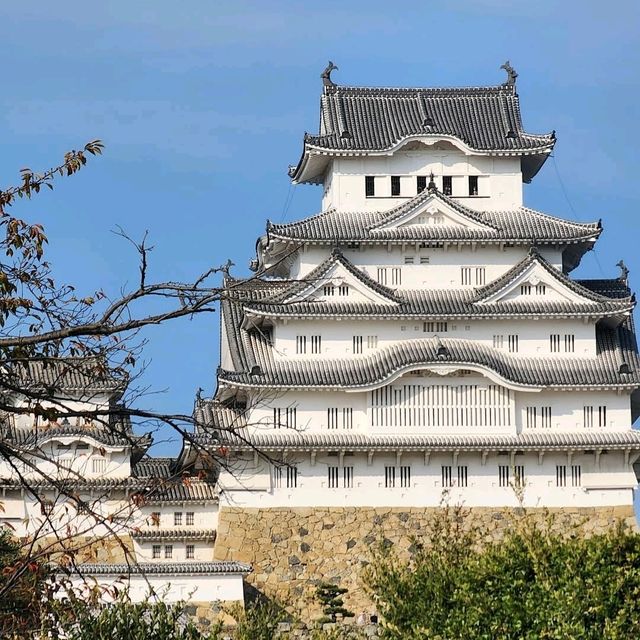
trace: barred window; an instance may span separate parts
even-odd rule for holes
[[[514,480],[517,487],[525,487],[525,469],[524,465],[514,465]]]
[[[377,348],[378,342],[378,336],[373,335],[371,336],[367,336],[367,348],[369,349],[373,349]]]
[[[286,484],[287,488],[297,488],[298,480],[298,471],[297,467],[293,465],[286,466]]]
[[[306,352],[306,343],[307,341],[306,336],[296,336],[296,354],[305,354]]]
[[[331,285],[324,285],[323,290],[324,295],[327,296],[334,296],[335,292],[335,286]]]
[[[508,351],[511,353],[517,353],[519,350],[519,336],[516,334],[512,334],[508,336]]]
[[[451,196],[452,194],[452,176],[444,176],[442,177],[443,189],[443,194],[446,195]]]
[[[159,559],[161,556],[161,545],[155,543],[152,547],[152,558],[155,559]]]
[[[564,465],[556,465],[556,483],[557,487],[566,487],[567,477],[567,467]]]
[[[493,335],[493,347],[498,349],[502,349],[504,346],[504,336],[502,335]]]
[[[499,487],[508,487],[510,482],[510,470],[508,465],[499,465],[498,469],[499,473]]]
[[[195,557],[195,546],[192,544],[187,544],[186,547],[186,558],[187,560],[194,559]]]
[[[171,559],[173,556],[173,545],[165,545],[164,550],[164,555],[165,559]]]
[[[182,526],[182,512],[174,512],[174,526]]]
[[[403,465],[405,466],[400,466],[400,486],[403,488],[410,488],[411,484],[411,467],[407,465]]]
[[[186,512],[186,520],[185,524],[188,526],[193,526],[194,524],[194,512]]]
[[[313,335],[315,336],[311,336],[311,353],[314,354],[320,354],[321,352],[321,336],[319,335]]]
[[[274,428],[279,428],[283,427],[288,428],[295,429],[297,425],[297,407],[287,407],[285,408],[273,408],[273,418]]]
[[[550,351],[553,352],[559,352],[560,350],[560,334],[551,334],[550,337]]]
[[[524,284],[520,286],[520,294],[523,295],[531,295],[532,289],[531,285],[529,284]]]
[[[441,468],[441,479],[443,488],[449,488],[453,486],[452,471],[452,467],[444,465]]]
[[[565,334],[564,337],[564,348],[565,352],[574,352],[575,350],[575,338],[574,334]]]
[[[338,488],[339,467],[335,466],[328,466],[328,488]]]
[[[448,324],[445,320],[440,322],[423,322],[423,332],[432,333],[442,333],[448,331]]]
[[[472,285],[472,269],[469,267],[461,267],[461,285]]]
[[[394,466],[385,466],[385,488],[395,488],[395,471],[396,471]]]
[[[572,486],[577,487],[581,486],[581,465],[572,465],[571,468]]]
[[[354,468],[353,466],[344,466],[343,469],[343,488],[353,488],[353,484]]]
[[[478,176],[469,176],[468,180],[469,184],[469,195],[472,196],[477,196],[479,192],[478,189]]]
[[[468,486],[468,466],[457,466],[457,483],[458,487],[464,488]]]
[[[349,294],[349,285],[345,284],[341,284],[343,285],[339,285],[338,292],[340,296],[348,296]]]
[[[352,340],[353,352],[355,354],[362,354],[363,344],[363,336],[353,336]]]

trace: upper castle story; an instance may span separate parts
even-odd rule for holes
[[[335,67],[331,62],[322,75],[324,84],[320,108],[319,135],[305,134],[303,152],[297,165],[289,169],[293,183],[323,184],[323,210],[350,211],[378,211],[392,208],[425,190],[431,175],[439,191],[474,210],[510,210],[523,206],[522,183],[529,183],[543,165],[555,143],[555,132],[539,135],[525,132],[522,123],[519,100],[515,87],[516,73],[507,61],[502,67],[507,71],[508,79],[503,85],[489,87],[451,88],[371,88],[338,86],[330,77]]]

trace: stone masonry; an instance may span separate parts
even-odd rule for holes
[[[225,507],[220,509],[218,533],[213,556],[218,560],[234,560],[251,563],[254,570],[247,578],[248,583],[265,595],[289,606],[292,612],[307,621],[321,614],[314,598],[315,586],[321,580],[335,582],[349,590],[345,597],[345,605],[357,614],[374,612],[374,607],[363,586],[361,579],[362,569],[370,562],[372,549],[381,542],[394,548],[401,558],[407,558],[414,539],[420,539],[437,509],[413,508],[276,508],[268,509]],[[620,507],[544,509],[527,509],[526,513],[537,520],[551,516],[553,529],[569,533],[577,528],[588,535],[605,531],[621,520],[631,527],[638,529],[632,507]],[[479,527],[487,535],[487,540],[500,538],[518,515],[512,509],[474,508],[464,510],[465,522]]]

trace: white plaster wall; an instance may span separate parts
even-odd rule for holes
[[[214,503],[200,504],[189,502],[188,503],[172,504],[148,504],[141,508],[141,517],[145,525],[145,529],[195,529],[216,529],[218,522],[218,505]],[[194,524],[191,526],[186,526],[186,512],[194,512]],[[174,513],[182,513],[182,525],[174,525],[175,520]],[[160,513],[158,523],[154,525],[152,513]]]
[[[207,562],[213,560],[213,541],[191,540],[164,540],[143,541],[134,539],[134,549],[136,556],[138,562],[168,563],[183,562]],[[194,545],[194,558],[186,558],[186,545]],[[153,558],[153,545],[161,545],[161,554],[160,558]],[[172,549],[171,558],[165,558],[165,546],[171,545]]]
[[[327,407],[348,408],[353,409],[353,427],[347,432],[381,434],[465,433],[470,434],[514,434],[527,430],[525,416],[527,406],[551,406],[552,423],[550,428],[554,432],[580,432],[628,431],[631,427],[630,398],[628,394],[611,391],[586,392],[572,391],[557,392],[549,391],[532,392],[520,391],[510,392],[513,403],[512,425],[462,429],[445,424],[437,427],[413,426],[395,427],[383,425],[372,427],[370,403],[371,392],[309,391],[291,391],[284,393],[275,393],[254,399],[247,416],[249,427],[253,432],[272,432],[274,428],[286,433],[286,426],[274,427],[273,407],[296,407],[296,431],[331,432],[345,432],[339,420],[338,429],[329,429]],[[404,376],[394,384],[477,384],[481,386],[493,383],[479,376],[447,377],[434,376],[427,378],[416,376]],[[583,406],[594,406],[594,428],[584,427]],[[607,426],[599,429],[597,412],[599,404],[607,407]],[[227,482],[239,483],[240,479],[236,478]],[[256,486],[257,479],[252,478],[252,486]],[[550,431],[538,427],[537,431]],[[253,473],[256,468],[249,466]],[[262,475],[260,483],[265,481]]]
[[[385,209],[396,206],[417,194],[416,176],[428,176],[433,172],[437,187],[442,190],[442,175],[453,176],[453,196],[466,206],[477,210],[500,209],[513,209],[522,205],[522,177],[519,157],[492,157],[468,155],[444,143],[441,149],[430,149],[410,151],[397,151],[391,155],[383,156],[352,158],[335,158],[326,174],[330,177],[330,188],[325,187],[323,210],[333,207],[343,211],[361,211]],[[376,176],[376,197],[366,198],[364,176]],[[468,175],[479,175],[479,196],[468,196]],[[401,196],[391,197],[390,179],[392,175],[401,177]]]
[[[537,453],[518,454],[512,462],[509,455],[489,454],[483,464],[481,453],[460,453],[456,464],[468,467],[468,486],[464,488],[454,487],[445,492],[442,485],[442,465],[451,465],[455,485],[457,473],[453,453],[432,453],[426,462],[424,452],[404,452],[398,461],[395,452],[374,454],[370,465],[366,454],[345,455],[341,462],[337,451],[333,457],[320,451],[312,464],[309,453],[291,452],[286,460],[298,467],[298,487],[289,489],[285,488],[260,491],[230,491],[222,496],[228,505],[249,507],[382,506],[438,507],[444,500],[452,504],[487,507],[518,506],[519,502],[514,487],[499,487],[498,465],[510,465],[513,480],[513,465],[525,465],[525,479],[523,505],[533,507],[583,507],[613,505],[632,505],[636,479],[631,466],[624,463],[624,453],[613,451],[600,456],[599,469],[594,454],[577,452],[570,463],[565,453],[545,453],[540,464]],[[328,466],[354,466],[353,488],[328,489]],[[401,464],[411,467],[411,487],[400,488],[398,468]],[[582,466],[582,487],[571,487],[571,464]],[[567,465],[567,487],[556,487],[556,465]],[[396,488],[385,488],[385,469],[387,465],[396,467]],[[342,468],[338,474],[342,483]]]
[[[173,603],[180,601],[212,602],[219,601],[243,601],[243,578],[241,574],[193,574],[163,575],[151,574],[141,575],[135,574],[127,577],[96,575],[95,579],[100,586],[107,587],[117,586],[121,591],[123,587],[129,587],[129,596],[133,602],[139,602],[148,597],[150,592],[157,594],[164,602]],[[93,587],[93,579],[88,575],[84,578],[76,576],[71,578],[73,587],[82,593],[86,590],[86,583]],[[112,601],[106,591],[103,598],[107,602]]]
[[[474,248],[467,246],[420,249],[416,244],[407,243],[404,247],[395,245],[367,247],[360,250],[343,249],[344,256],[373,279],[377,281],[377,268],[384,266],[400,267],[402,271],[402,282],[400,286],[391,285],[390,278],[387,286],[393,289],[418,289],[422,288],[445,289],[461,287],[461,267],[485,267],[486,285],[501,276],[527,256],[527,248],[521,246],[500,248],[492,245]],[[302,279],[330,255],[331,247],[306,247],[296,258],[291,270],[291,277]],[[561,249],[546,248],[540,251],[541,255],[558,269],[562,269],[562,258]],[[405,257],[413,257],[416,264],[410,265],[405,264]],[[420,257],[429,257],[429,264],[420,264]]]
[[[293,320],[278,323],[274,328],[273,334],[274,344],[273,352],[275,360],[300,359],[314,360],[323,357],[364,357],[373,355],[376,351],[410,339],[431,338],[436,332],[425,332],[423,319],[405,320],[339,320],[327,318],[322,320],[315,319]],[[519,336],[518,355],[523,357],[542,356],[557,359],[567,359],[579,357],[591,357],[596,356],[595,323],[585,323],[580,319],[561,320],[493,320],[447,321],[447,333],[437,333],[442,337],[472,340],[493,348],[493,335],[504,335],[502,352],[508,350],[507,335],[514,334]],[[564,349],[564,334],[575,335],[575,349],[574,353],[551,352],[550,334],[561,334],[561,349]],[[322,354],[311,354],[310,339],[311,335],[321,335]],[[296,338],[299,334],[307,337],[307,354],[296,354]],[[356,335],[363,336],[363,355],[353,355],[353,339]],[[367,336],[378,336],[377,348],[367,348]]]
[[[90,411],[109,408],[110,404],[110,397],[103,393],[96,393],[88,397],[80,399],[69,398],[54,402],[43,400],[41,403],[44,408],[49,409],[56,409],[62,413],[66,410],[71,412]],[[30,429],[37,425],[41,427],[48,422],[41,417],[36,420],[33,415],[27,414],[13,414],[10,418],[16,428],[21,428]],[[85,419],[81,417],[70,417],[69,422],[74,425],[82,425]],[[22,408],[30,405],[25,399],[16,401],[16,405]]]

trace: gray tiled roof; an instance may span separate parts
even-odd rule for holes
[[[267,223],[267,231],[271,243],[276,239],[300,242],[308,241],[321,242],[332,245],[353,242],[376,243],[399,242],[441,242],[445,241],[468,242],[485,241],[510,242],[528,244],[559,244],[595,241],[602,231],[600,223],[580,223],[551,216],[526,207],[503,211],[476,211],[439,192],[432,193],[425,191],[388,211],[350,212],[331,210],[298,221],[282,224]],[[431,198],[439,200],[473,222],[480,224],[483,228],[446,225],[410,225],[387,228],[380,228],[409,213]]]
[[[145,541],[160,540],[194,540],[213,541],[216,537],[216,529],[162,529],[156,528],[147,530],[133,531],[131,534],[132,538]]]
[[[102,427],[87,427],[62,424],[58,426],[47,426],[28,429],[13,429],[10,435],[12,443],[23,448],[30,448],[40,446],[46,441],[61,437],[68,437],[89,438],[108,446],[126,446],[140,448],[148,448],[152,441],[150,434],[139,436],[130,431],[120,429],[116,427],[112,430],[106,426]]]
[[[242,301],[247,312],[268,317],[320,317],[326,320],[330,317],[362,317],[376,315],[401,318],[414,316],[423,317],[469,318],[523,316],[547,317],[562,316],[579,316],[600,317],[630,313],[636,303],[627,288],[627,296],[622,296],[623,289],[614,283],[607,286],[606,281],[586,281],[586,287],[578,281],[572,281],[534,251],[496,281],[479,288],[402,290],[392,290],[377,283],[343,256],[339,250],[334,249],[328,258],[300,281],[272,281],[273,295],[267,295],[269,281],[263,281],[265,286],[259,289],[251,279],[249,288],[240,295],[240,288],[237,284],[232,296]],[[585,299],[584,303],[569,301],[555,301],[535,296],[527,298],[484,304],[483,300],[511,283],[534,263],[540,265],[558,282]],[[367,287],[387,298],[393,305],[362,301],[353,303],[349,297],[330,300],[305,300],[297,302],[289,300],[314,283],[321,283],[329,271],[338,262]],[[615,287],[615,296],[603,295],[600,291],[608,292]]]
[[[127,381],[125,375],[118,375],[97,358],[86,358],[67,357],[63,358],[38,358],[14,361],[11,365],[7,379],[10,385],[15,381],[23,389],[41,390],[50,393],[70,393],[93,394],[101,392],[114,392],[124,389]]]
[[[640,449],[640,430],[630,430],[623,432],[586,432],[566,433],[548,432],[526,433],[515,435],[449,435],[431,434],[409,435],[396,434],[392,435],[377,435],[358,433],[298,432],[291,430],[256,431],[236,436],[232,434],[219,434],[219,438],[225,440],[231,446],[238,449],[248,448],[247,441],[260,450],[304,449],[315,448],[323,449],[332,448],[345,448],[349,450],[393,450],[399,448],[413,448],[417,450],[432,449],[490,450],[513,449],[560,449],[568,447],[591,448],[623,449],[627,448]]]
[[[415,136],[452,136],[473,150],[484,152],[506,151],[516,154],[533,153],[541,155],[551,150],[555,142],[555,134],[536,135],[523,132],[519,100],[513,86],[465,88],[413,88],[399,89],[332,86],[325,88],[321,101],[320,130],[317,136],[305,135],[303,155],[297,166],[290,171],[291,178],[310,180],[317,177],[304,173],[306,155],[314,149],[327,152],[373,152],[391,149],[403,140]],[[540,159],[535,165],[523,167],[524,178],[528,181],[537,171],[544,160]]]
[[[79,564],[69,570],[84,575],[108,575],[125,576],[131,574],[152,574],[159,575],[182,574],[248,574],[253,570],[250,564],[232,561],[213,561],[207,562],[161,563],[114,564]]]
[[[247,338],[251,346],[251,355],[260,369],[252,373],[249,369],[235,371],[218,369],[218,378],[221,383],[236,386],[279,389],[306,388],[358,388],[383,383],[394,374],[432,364],[454,365],[463,369],[472,366],[484,367],[513,384],[537,387],[595,387],[610,386],[634,388],[640,384],[640,364],[631,316],[617,328],[597,327],[597,357],[534,357],[509,354],[471,340],[444,338],[408,339],[389,347],[379,349],[372,355],[347,358],[315,358],[274,360],[270,346],[263,335],[247,332]],[[629,367],[630,373],[624,373],[623,362]]]

